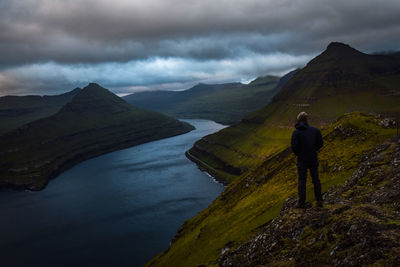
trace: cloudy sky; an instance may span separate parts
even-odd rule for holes
[[[215,83],[238,81],[246,82],[260,75],[273,74],[280,75],[304,64],[323,50],[332,41],[344,42],[364,52],[400,50],[400,0],[394,0],[233,0],[38,0],[0,0],[0,95],[57,94],[91,82],[97,82],[117,93],[124,94],[141,90],[182,90],[200,82]]]

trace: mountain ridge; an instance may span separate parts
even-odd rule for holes
[[[89,111],[96,107],[97,112],[105,112],[103,113],[112,112],[121,112],[131,110],[133,110],[135,107],[129,104],[121,98],[112,93],[106,89],[102,87],[96,83],[91,83],[81,90],[78,94],[73,97],[71,101],[64,106],[62,108],[60,111],[67,111],[67,110],[76,112],[83,111]],[[103,106],[106,110],[100,109],[99,111],[99,106]]]
[[[81,88],[77,88],[65,93],[57,95],[48,95],[40,96],[36,95],[18,96],[6,96],[0,97],[0,135],[17,128],[29,122],[55,114],[59,109],[69,101],[77,94],[80,92]]]
[[[293,127],[295,118],[299,112],[304,111],[310,114],[310,123],[320,127],[330,124],[340,115],[350,112],[361,111],[367,113],[378,113],[388,117],[394,116],[399,111],[400,91],[400,60],[390,56],[383,56],[369,55],[359,52],[347,45],[334,43],[312,60],[302,69],[296,72],[275,95],[269,104],[258,110],[245,116],[240,123],[224,129],[217,133],[205,137],[196,142],[190,153],[201,161],[213,167],[212,174],[231,183],[238,175],[223,167],[231,166],[235,169],[242,169],[241,174],[250,169],[255,168],[271,155],[280,151],[288,144]],[[352,57],[345,56],[337,61],[337,54],[344,51]]]
[[[134,107],[104,88],[96,84],[91,84],[84,88],[69,102],[55,114],[25,124],[15,130],[5,133],[0,140],[0,187],[6,187],[16,189],[42,190],[50,180],[65,170],[82,161],[105,153],[143,143],[184,133],[194,129],[193,126],[156,112],[147,111]]]
[[[396,122],[390,116],[400,111],[398,89],[400,82],[399,61],[391,56],[373,56],[356,52],[349,46],[333,43],[328,49],[312,60],[302,69],[293,75],[267,106],[246,116],[240,123],[226,128],[217,133],[202,138],[187,152],[193,155],[206,171],[229,182],[223,193],[206,209],[184,223],[167,249],[148,262],[147,266],[225,266],[286,265],[323,263],[344,266],[353,262],[361,264],[395,264],[397,247],[392,245],[399,241],[397,204],[400,188],[396,187],[400,178],[392,168],[398,168],[398,139],[394,139]],[[324,209],[309,208],[304,212],[293,209],[297,193],[296,159],[289,147],[295,117],[301,110],[310,113],[310,123],[321,128],[325,145],[319,153],[320,176],[324,197],[327,201]],[[393,202],[388,217],[379,218],[376,211]],[[372,243],[376,241],[380,244],[390,244],[387,249],[377,248],[373,258],[364,253],[375,251]],[[357,247],[359,239],[372,231],[377,234],[365,239],[366,247]],[[387,197],[390,201],[382,206],[378,203],[365,207],[372,198],[382,200]],[[307,186],[307,201],[314,202],[310,180]],[[379,234],[379,229],[384,233],[396,235],[390,240]],[[352,56],[336,57],[343,50]],[[329,238],[330,227],[338,228]],[[241,170],[239,174],[233,173],[230,169]],[[339,186],[344,184],[345,190],[338,190]],[[354,207],[346,207],[352,200]]]
[[[200,118],[213,120],[219,123],[226,124],[231,124],[236,123],[249,112],[253,111],[269,102],[270,99],[277,89],[278,77],[268,75],[257,79],[249,84],[236,83],[214,84],[206,84],[200,83],[187,90],[179,91],[162,91],[140,92],[126,96],[123,98],[132,104],[150,110],[154,110],[172,116],[179,118]]]

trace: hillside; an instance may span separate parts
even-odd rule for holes
[[[3,135],[0,141],[0,186],[16,188],[25,188],[33,190],[40,190],[47,184],[49,180],[68,168],[82,161],[101,154],[150,141],[184,133],[194,129],[191,125],[155,112],[146,111],[132,106],[106,89],[93,83],[83,89],[76,95],[54,115],[31,122]]]
[[[396,137],[376,147],[369,156],[364,157],[357,170],[343,185],[332,188],[325,195],[326,204],[324,209],[310,207],[306,210],[301,210],[294,208],[297,199],[288,198],[285,202],[279,216],[262,227],[260,232],[251,240],[232,251],[227,250],[219,259],[220,266],[257,266],[262,264],[273,266],[281,265],[288,266],[294,265],[307,266],[314,264],[336,266],[364,266],[368,265],[383,266],[398,266],[400,262],[400,217],[399,213],[400,189],[400,139]]]
[[[0,135],[6,132],[17,128],[22,125],[38,119],[46,117],[55,114],[64,105],[72,99],[75,95],[79,93],[80,89],[79,87],[69,92],[63,94],[51,96],[39,96],[35,95],[21,96],[8,96],[0,97]]]
[[[267,159],[255,170],[244,173],[228,186],[222,194],[206,209],[193,218],[185,222],[178,232],[169,248],[149,262],[147,266],[215,266],[219,263],[223,266],[256,266],[264,264],[272,266],[288,266],[295,265],[294,260],[300,264],[312,263],[318,257],[318,262],[327,263],[395,263],[399,240],[398,216],[398,202],[400,191],[398,186],[399,172],[399,139],[392,139],[396,132],[393,126],[387,127],[387,121],[383,117],[352,113],[341,117],[337,121],[323,129],[324,146],[320,152],[320,176],[326,205],[323,209],[309,208],[305,210],[293,210],[293,200],[297,195],[297,183],[296,160],[289,148]],[[314,204],[313,188],[308,178],[307,191],[307,200]],[[373,250],[375,254],[361,256]],[[280,211],[285,202],[284,210]],[[375,251],[374,246],[380,249]]]
[[[239,122],[245,115],[262,107],[269,102],[272,97],[279,89],[278,84],[280,78],[273,76],[260,77],[247,85],[240,83],[214,84],[199,84],[187,90],[177,92],[171,91],[163,91],[141,92],[123,97],[128,102],[136,106],[151,110],[158,111],[177,118],[198,118],[209,119],[224,124],[231,124]]]
[[[291,79],[282,87],[267,106],[246,116],[241,122],[212,135],[207,136],[198,141],[188,153],[189,157],[220,178],[230,182],[249,169],[254,169],[269,156],[282,150],[288,144],[296,115],[301,111],[309,112],[311,119],[311,124],[322,126],[329,124],[337,117],[347,112],[360,111],[367,113],[378,113],[387,116],[395,116],[400,110],[400,58],[389,55],[367,55],[347,45],[339,43],[331,43],[324,52],[309,62],[307,66],[295,73]]]

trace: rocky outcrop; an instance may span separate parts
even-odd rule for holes
[[[363,266],[367,265],[400,266],[400,138],[396,137],[378,146],[371,152],[363,156],[358,168],[353,174],[343,185],[333,187],[324,194],[325,204],[324,208],[312,207],[310,203],[303,209],[295,209],[296,198],[289,198],[285,201],[279,216],[267,223],[253,239],[235,249],[222,249],[219,261],[220,266],[320,266],[328,265],[335,266]]]

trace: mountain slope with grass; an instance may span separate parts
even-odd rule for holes
[[[6,132],[17,128],[22,125],[54,114],[61,109],[61,107],[71,100],[74,96],[80,92],[81,88],[77,88],[69,92],[63,94],[51,96],[39,96],[35,95],[21,96],[8,96],[0,97],[0,135]]]
[[[260,265],[277,266],[308,266],[316,264],[320,266],[400,266],[400,138],[398,137],[387,141],[378,146],[362,158],[357,170],[353,174],[343,185],[332,187],[325,195],[325,208],[312,208],[310,204],[305,210],[295,208],[296,198],[288,198],[283,205],[279,216],[261,227],[260,233],[246,243],[233,250],[225,249],[223,254],[219,258],[219,266],[256,266]]]
[[[279,152],[287,146],[293,129],[294,119],[300,111],[305,111],[310,114],[312,124],[320,127],[329,124],[337,117],[344,113],[356,111],[379,113],[391,117],[400,112],[400,59],[392,55],[367,55],[343,43],[331,43],[324,52],[309,62],[307,66],[295,73],[292,77],[273,98],[270,103],[263,108],[248,115],[239,123],[224,129],[217,133],[205,137],[198,141],[188,153],[189,157],[216,176],[228,182],[235,180],[238,176],[248,170],[255,169],[271,155]]]
[[[321,255],[321,262],[333,263],[335,258],[339,262],[346,263],[344,255],[351,261],[351,251],[369,252],[373,247],[358,250],[355,240],[368,230],[363,223],[367,221],[377,222],[381,228],[369,228],[375,231],[383,230],[376,240],[386,241],[390,246],[376,253],[372,260],[370,255],[361,262],[361,254],[356,254],[360,262],[370,263],[379,262],[393,263],[391,257],[395,258],[397,237],[385,239],[385,234],[400,233],[397,224],[399,218],[397,204],[391,201],[399,198],[400,192],[398,185],[398,141],[389,141],[395,134],[394,122],[378,116],[351,113],[341,117],[332,124],[325,126],[322,130],[325,145],[320,152],[320,176],[324,197],[327,201],[325,208],[319,211],[315,208],[305,214],[291,209],[295,201],[286,201],[286,207],[279,218],[283,204],[288,198],[295,199],[297,195],[297,183],[296,160],[289,148],[267,158],[255,170],[251,170],[241,175],[229,185],[219,197],[206,209],[193,218],[184,223],[167,249],[149,262],[147,266],[216,266],[220,264],[224,266],[257,266],[257,264],[293,264],[293,257],[301,263],[306,263]],[[368,216],[367,198],[387,201],[370,205],[372,214],[382,205],[391,212],[379,219]],[[307,191],[307,200],[315,205],[311,182],[308,178]],[[356,202],[357,206],[348,208],[349,202],[341,203],[340,198],[336,198],[334,194],[341,194],[343,199]],[[346,232],[351,228],[353,240],[346,240]],[[366,244],[371,245],[375,237],[366,237]],[[343,190],[339,186],[347,180],[349,181]],[[330,232],[329,225],[335,225],[339,227]],[[353,248],[346,254],[346,246]],[[340,218],[343,223],[339,221],[335,224],[335,218]],[[300,245],[301,249],[297,250],[296,244]],[[326,256],[333,251],[332,257]]]
[[[39,190],[45,187],[49,180],[70,167],[82,161],[108,152],[151,141],[184,133],[194,129],[191,125],[156,112],[152,112],[137,108],[127,103],[122,99],[97,84],[92,83],[80,91],[54,115],[31,122],[3,135],[0,141],[0,186],[24,189]]]
[[[265,105],[279,89],[278,84],[280,79],[275,76],[266,76],[258,78],[249,84],[236,83],[218,84],[199,84],[187,90],[175,92],[171,91],[164,91],[142,92],[129,95],[123,98],[128,102],[139,107],[160,112],[179,118],[198,118],[209,119],[224,124],[232,124],[240,121],[245,115],[258,109]],[[281,82],[285,81],[288,79],[282,79]],[[290,73],[289,76],[294,74]]]

